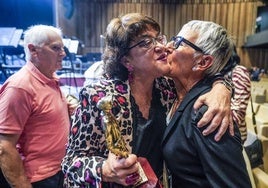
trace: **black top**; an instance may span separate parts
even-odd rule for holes
[[[134,119],[133,124],[134,132],[133,137],[134,135],[133,153],[140,157],[146,157],[149,162],[151,166],[158,178],[160,178],[162,174],[163,170],[163,158],[161,148],[161,141],[163,137],[164,131],[166,127],[166,116],[165,110],[162,105],[160,101],[160,94],[154,88],[153,92],[154,94],[151,103],[149,115],[148,119],[143,118],[141,113],[138,107],[135,102],[134,98],[132,97],[131,101],[133,109],[134,114],[133,115]]]

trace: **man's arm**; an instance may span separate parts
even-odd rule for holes
[[[25,174],[24,169],[21,158],[16,148],[16,144],[19,137],[19,135],[14,135],[0,134],[0,167],[6,179],[12,188],[32,188],[31,184],[27,178]]]

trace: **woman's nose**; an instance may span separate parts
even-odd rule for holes
[[[167,43],[166,47],[166,51],[170,54],[175,50],[173,44],[173,42],[168,42],[170,43]]]
[[[165,51],[165,47],[166,49],[165,45],[161,44],[162,43],[157,43],[157,44],[154,49],[156,52],[161,52]]]
[[[169,55],[170,54],[174,51],[174,48],[170,46],[166,46],[166,51]]]

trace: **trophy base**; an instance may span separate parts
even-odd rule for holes
[[[132,187],[135,188],[162,188],[161,184],[159,183],[158,179],[150,165],[146,158],[140,157],[138,157],[139,167],[139,171],[141,178],[141,180]]]
[[[140,179],[133,187],[140,187],[138,186],[148,181],[148,179],[139,161],[138,163],[139,167],[139,171]]]

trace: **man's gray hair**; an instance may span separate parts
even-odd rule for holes
[[[42,47],[48,40],[49,35],[55,33],[62,37],[62,33],[61,29],[57,28],[53,26],[45,25],[32,25],[34,26],[30,26],[24,33],[24,48],[26,59],[26,61],[30,60],[31,56],[31,55],[27,45],[32,44],[36,46]]]

